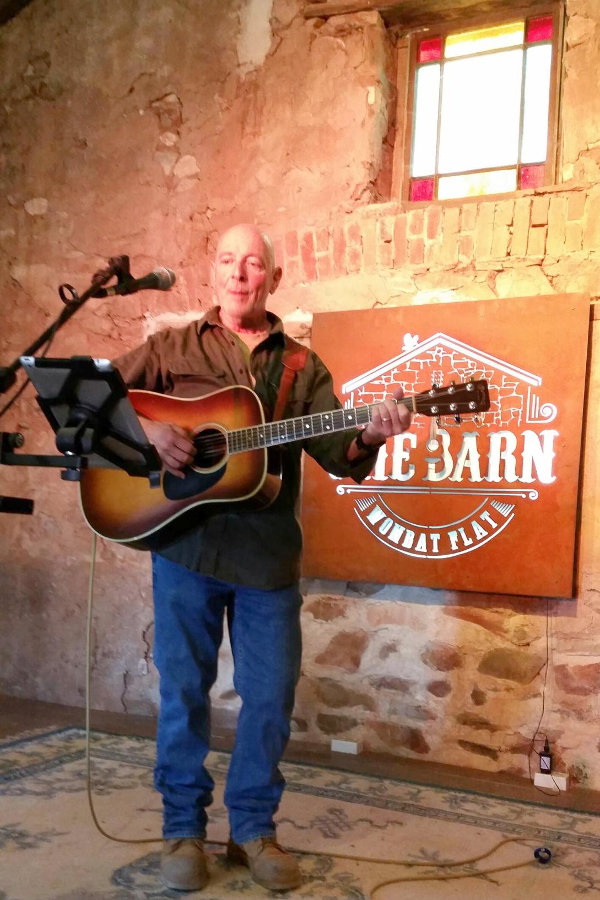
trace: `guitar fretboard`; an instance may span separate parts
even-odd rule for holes
[[[371,406],[367,405],[355,408],[335,410],[272,422],[228,432],[227,441],[229,453],[236,453],[254,449],[264,448],[349,429],[357,426],[366,425],[371,421]]]

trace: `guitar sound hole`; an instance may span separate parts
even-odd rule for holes
[[[227,444],[226,437],[222,432],[215,428],[206,428],[197,434],[194,438],[194,444],[196,453],[192,467],[196,469],[210,469],[217,465],[223,459],[227,452]]]

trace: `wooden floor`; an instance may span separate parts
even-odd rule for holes
[[[408,781],[414,783],[446,787],[573,810],[600,813],[600,793],[572,786],[566,791],[553,796],[535,787],[529,780],[507,775],[488,773],[416,760],[365,753],[354,755],[332,752],[326,748],[308,746],[292,738],[286,754],[288,760]],[[0,694],[0,739],[4,740],[19,736],[31,731],[50,730],[67,726],[85,727],[85,709],[12,697]],[[112,733],[154,738],[156,731],[156,719],[148,717],[100,711],[91,711],[91,728]],[[217,728],[213,730],[212,745],[215,750],[230,750],[234,732],[225,728]]]

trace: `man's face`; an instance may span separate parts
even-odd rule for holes
[[[274,269],[273,262],[259,231],[252,226],[240,225],[230,229],[220,238],[214,268],[214,284],[216,299],[222,311],[228,319],[250,324],[264,319],[266,303],[269,294],[276,289],[280,276],[280,270]]]

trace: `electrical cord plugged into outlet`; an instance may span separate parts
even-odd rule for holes
[[[534,785],[552,790],[555,792],[566,791],[568,780],[567,775],[557,773],[553,771],[553,761],[548,739],[546,736],[543,750],[539,755],[539,765],[540,771],[534,774]]]

